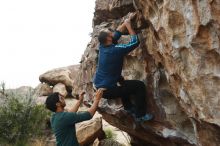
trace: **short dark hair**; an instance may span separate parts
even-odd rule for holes
[[[98,39],[100,43],[100,44],[104,44],[105,43],[108,36],[108,32],[105,31],[101,31],[99,34]]]
[[[56,103],[59,102],[59,94],[60,93],[57,92],[53,93],[47,97],[45,104],[46,104],[46,108],[53,112],[56,112]]]

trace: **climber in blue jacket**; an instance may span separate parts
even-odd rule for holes
[[[94,78],[94,87],[97,89],[102,88],[107,89],[103,93],[103,98],[110,99],[121,98],[125,111],[126,111],[134,116],[136,121],[139,122],[151,120],[154,117],[150,114],[146,114],[146,87],[144,83],[138,80],[124,80],[122,76],[121,76],[123,64],[123,60],[126,55],[130,52],[137,48],[139,44],[139,40],[137,35],[132,28],[131,24],[131,20],[134,16],[134,14],[131,14],[128,19],[125,20],[123,24],[119,26],[115,32],[108,30],[102,30],[99,35],[98,39],[100,43],[99,50],[98,66]],[[129,33],[130,37],[130,42],[126,44],[118,44],[117,42],[120,38],[125,29],[127,29]],[[135,104],[132,104],[130,100],[130,96],[134,97]]]

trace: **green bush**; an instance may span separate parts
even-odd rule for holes
[[[6,97],[0,99],[1,100],[0,109],[0,146],[3,145],[24,146],[25,146],[28,141],[33,138],[38,138],[45,134],[46,125],[46,121],[50,115],[49,116],[49,112],[45,109],[44,105],[37,105],[35,101],[30,94],[25,97],[22,97],[16,94],[12,93]]]
[[[106,138],[106,139],[110,139],[115,140],[117,135],[110,129],[106,129],[104,130]]]

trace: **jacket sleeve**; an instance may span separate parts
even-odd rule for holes
[[[121,32],[116,30],[114,33],[113,40],[114,43],[117,44],[118,40],[121,38],[122,34]]]
[[[83,121],[90,120],[92,117],[90,113],[86,111],[84,112],[75,112],[77,113],[73,112],[67,112],[66,114],[63,123],[64,121],[66,125],[71,125],[75,123],[78,123]]]
[[[121,54],[127,54],[136,48],[139,44],[139,40],[137,35],[130,35],[130,42],[127,44],[121,44],[115,45],[116,51]]]

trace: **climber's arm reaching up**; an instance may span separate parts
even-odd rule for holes
[[[98,107],[99,102],[102,97],[103,93],[103,90],[98,90],[95,97],[94,101],[92,105],[87,111],[81,112],[76,112],[78,109],[80,104],[76,103],[78,104],[71,110],[73,112],[69,112],[69,113],[66,118],[67,118],[66,123],[72,125],[74,123],[78,123],[83,121],[90,120],[94,115]],[[82,93],[78,102],[80,103],[79,101],[83,101],[83,95],[86,93]]]
[[[127,20],[126,18],[125,20],[121,25],[120,24],[116,30],[117,31],[121,32],[122,34],[126,32],[126,28],[129,29],[127,27],[127,23],[130,23],[131,19],[133,19],[135,17],[136,13],[129,13],[128,16]],[[128,31],[129,31],[130,30],[128,30]]]
[[[113,34],[113,40],[116,45],[117,43],[117,42],[121,37],[124,32],[125,32],[126,28],[125,24],[124,23],[120,25]]]
[[[139,45],[139,41],[138,37],[133,29],[131,25],[130,18],[129,18],[127,19],[126,19],[124,23],[125,25],[128,30],[130,37],[130,42],[127,44],[119,44],[114,47],[116,47],[116,51],[121,54],[127,54],[133,50]]]
[[[130,26],[127,26],[128,20],[130,24],[131,19],[133,19],[136,14],[137,13],[130,13],[127,19],[120,25],[118,27],[114,33],[113,35],[114,43],[117,44],[117,42],[120,38],[122,34],[123,35],[126,31],[126,29],[127,29],[129,33],[130,35],[130,31],[128,30],[131,30],[131,28],[127,28]]]
[[[100,89],[96,92],[96,95],[93,102],[92,106],[88,109],[88,113],[89,112],[91,116],[95,116],[94,115],[98,107],[99,102],[101,99],[103,95],[103,91],[104,90]]]
[[[129,35],[136,35],[136,34],[131,25],[131,20],[136,14],[135,13],[131,13],[128,18],[124,21],[124,25],[125,25],[129,33]]]
[[[79,99],[75,105],[74,107],[67,111],[70,112],[77,112],[80,106],[83,101],[84,96],[85,92],[84,92],[80,94]]]

